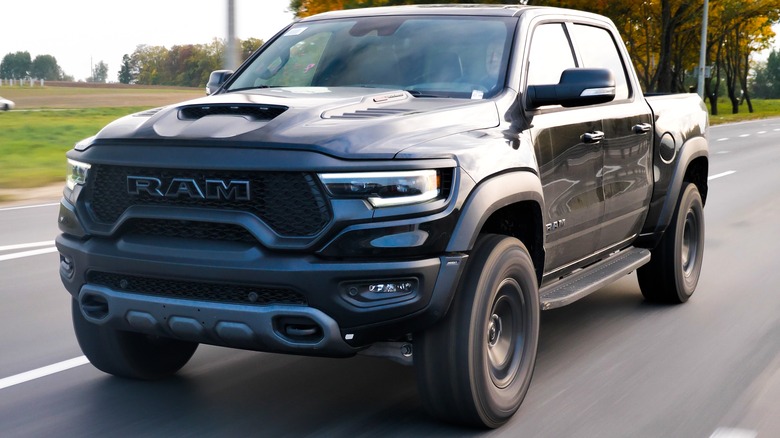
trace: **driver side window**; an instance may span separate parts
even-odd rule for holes
[[[562,23],[550,23],[537,26],[534,30],[530,46],[527,85],[543,85],[558,84],[562,73],[566,69],[576,67],[573,52]]]

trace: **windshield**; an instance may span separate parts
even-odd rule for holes
[[[227,87],[229,91],[255,88],[278,87],[368,87],[406,90],[418,96],[480,98],[493,96],[503,89],[509,52],[516,19],[504,17],[414,16],[408,17],[386,16],[316,21],[296,24],[282,36],[264,48],[262,53]]]

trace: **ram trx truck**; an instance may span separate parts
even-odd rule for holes
[[[395,7],[330,12],[300,20],[283,29],[233,72],[215,71],[206,97],[121,118],[67,152],[69,171],[59,214],[60,276],[72,299],[72,317],[79,344],[94,366],[112,375],[152,380],[172,375],[188,361],[200,343],[268,352],[334,357],[368,354],[414,365],[423,406],[436,417],[463,424],[497,428],[515,413],[529,388],[536,357],[541,311],[566,305],[634,271],[645,300],[682,304],[694,293],[702,266],[708,165],[708,116],[697,94],[644,97],[625,47],[610,19],[573,10],[523,6],[468,6]]]

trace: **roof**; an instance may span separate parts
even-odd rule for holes
[[[475,16],[486,16],[509,17],[518,15],[521,11],[535,7],[519,5],[471,4],[438,4],[436,5],[419,5],[397,6],[352,9],[327,12],[304,18],[300,21],[315,21],[321,19],[344,18],[374,16],[409,15],[452,15]]]

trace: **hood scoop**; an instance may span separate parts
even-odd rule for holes
[[[219,104],[215,105],[195,105],[180,107],[178,117],[181,120],[195,121],[210,116],[242,116],[254,121],[270,121],[286,111],[289,107],[274,105],[242,105]]]
[[[204,105],[186,105],[165,113],[157,119],[152,119],[152,128],[157,135],[164,137],[175,137],[191,139],[222,138],[236,137],[261,128],[287,110],[286,106],[275,105],[245,104],[224,104]]]

